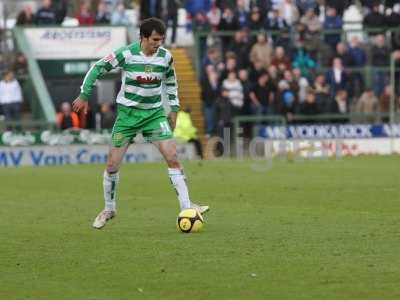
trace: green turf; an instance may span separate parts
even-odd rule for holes
[[[118,216],[101,231],[90,228],[94,217],[103,205],[101,187],[103,165],[0,169],[0,299],[260,299],[400,299],[400,157],[392,156],[351,158],[334,161],[330,160],[299,162],[275,161],[266,172],[260,172],[260,162],[215,161],[185,164],[193,199],[209,204],[213,210],[206,217],[204,231],[199,234],[180,234],[174,226],[178,208],[175,193],[171,187],[163,164],[130,164],[122,168],[119,192]]]

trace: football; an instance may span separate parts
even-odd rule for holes
[[[196,210],[192,208],[188,208],[190,209],[185,209],[180,212],[177,218],[177,226],[180,231],[186,233],[194,232],[198,232],[202,229],[204,220],[201,214]]]

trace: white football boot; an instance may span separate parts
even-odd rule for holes
[[[115,211],[111,211],[103,210],[98,214],[93,223],[93,227],[97,229],[100,229],[105,226],[106,222],[111,219],[116,215],[116,213]]]
[[[193,203],[191,203],[191,208],[195,209],[201,214],[203,214],[209,211],[209,206],[205,205],[200,205]]]

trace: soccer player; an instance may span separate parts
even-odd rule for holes
[[[107,221],[114,217],[116,213],[116,189],[119,179],[119,170],[123,157],[136,134],[141,133],[147,141],[152,142],[159,150],[163,156],[168,166],[168,172],[170,180],[176,191],[181,210],[188,208],[194,208],[201,213],[208,211],[209,207],[197,205],[190,201],[186,180],[182,167],[177,158],[176,143],[171,132],[175,128],[177,113],[179,106],[176,77],[171,53],[160,45],[164,40],[166,29],[164,23],[156,18],[144,19],[140,26],[140,41],[118,49],[97,62],[87,73],[82,84],[80,94],[73,102],[73,111],[86,113],[88,109],[88,100],[96,80],[102,75],[116,68],[122,69],[122,84],[116,100],[118,113],[112,132],[112,144],[109,152],[106,169],[103,176],[103,186],[105,207],[94,220],[93,227],[99,229],[103,227]],[[162,95],[167,97],[171,110],[167,119],[162,103]]]

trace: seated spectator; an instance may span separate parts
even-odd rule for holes
[[[111,16],[111,25],[116,25],[127,26],[131,23],[130,22],[128,15],[126,14],[125,7],[123,3],[119,3],[116,8],[113,12]]]
[[[377,119],[376,115],[371,115],[372,113],[376,113],[378,110],[378,99],[374,94],[373,90],[371,89],[366,89],[365,91],[358,100],[355,107],[355,111],[359,113],[361,113],[370,114],[357,119],[361,120],[360,121],[372,123],[370,122],[375,122],[378,120]]]
[[[78,115],[74,112],[72,112],[71,105],[69,102],[63,102],[61,105],[60,113],[59,111],[56,116],[57,127],[63,130],[68,129],[79,129],[80,125],[79,119]]]
[[[2,80],[0,82],[0,105],[2,109],[5,119],[5,121],[17,121],[21,119],[21,106],[23,101],[21,87],[17,80],[16,80],[12,71],[7,71],[4,75]]]
[[[203,160],[203,153],[202,146],[197,134],[197,130],[193,123],[190,115],[191,111],[191,107],[187,107],[183,110],[179,111],[177,115],[176,126],[174,130],[174,137],[178,140],[188,143],[193,143],[195,147],[197,155]]]
[[[237,64],[239,68],[243,68],[248,66],[249,64],[249,57],[248,59],[249,47],[247,37],[245,30],[241,30],[236,32],[235,32],[233,40],[229,46],[228,51],[235,53],[237,60]]]
[[[34,15],[32,9],[33,8],[29,5],[25,5],[22,11],[18,14],[16,22],[16,25],[30,25],[34,24],[35,18],[34,20]]]
[[[324,24],[324,29],[329,30],[337,30],[342,29],[342,21],[341,17],[337,15],[337,12],[335,8],[330,7],[329,9],[328,7],[327,13]],[[336,33],[330,33],[324,34],[325,38],[324,39],[327,44],[331,46],[332,50],[336,48],[336,44],[340,41],[341,37],[340,32]]]
[[[272,52],[273,52],[272,48],[268,43],[268,41],[264,33],[259,33],[257,36],[257,42],[252,46],[249,57],[250,62],[254,65],[258,62],[261,62],[262,66],[264,69],[268,69],[268,68],[271,63]]]
[[[81,5],[79,10],[75,16],[79,23],[79,25],[93,25],[95,22],[95,17],[90,10],[90,6],[89,2],[83,2]]]
[[[95,19],[95,23],[98,24],[110,24],[110,13],[107,8],[106,4],[104,1],[100,1],[98,4]]]
[[[307,91],[306,97],[304,102],[300,104],[300,106],[299,113],[303,115],[312,116],[316,115],[320,113],[318,103],[317,105],[315,92],[313,89],[309,88]],[[314,122],[311,118],[310,120],[307,120],[303,123],[310,123]]]
[[[276,100],[276,106],[275,110],[286,118],[288,122],[292,122],[293,120],[293,115],[296,111],[297,107],[297,103],[295,94],[290,88],[290,86],[288,82],[284,80],[281,80],[278,85],[277,95]]]

